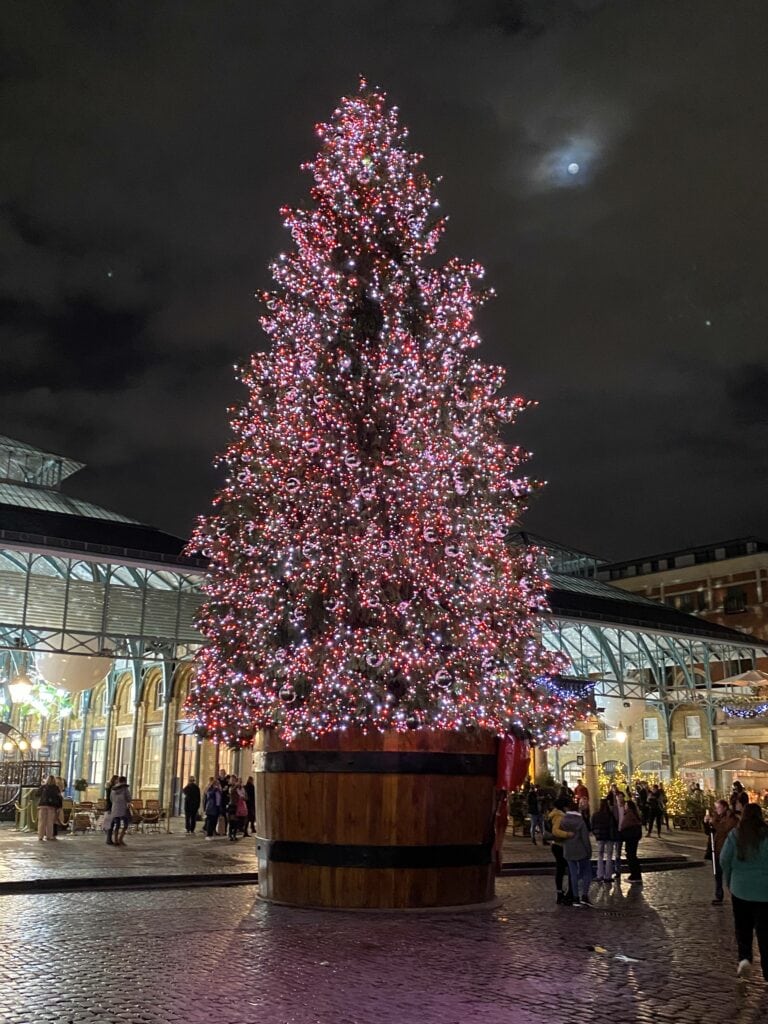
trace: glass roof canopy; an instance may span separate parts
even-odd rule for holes
[[[0,533],[0,648],[17,648],[20,642],[33,650],[91,654],[103,651],[129,651],[132,658],[168,658],[176,661],[192,658],[203,640],[193,624],[201,602],[205,563],[179,556],[183,542],[94,505],[59,493],[60,481],[80,469],[82,464],[0,436],[0,509],[19,510],[20,523]],[[540,620],[544,646],[567,656],[576,677],[597,682],[605,695],[665,702],[733,700],[733,690],[717,682],[751,666],[758,641],[596,580],[601,560],[523,533],[511,538],[511,543],[544,547],[551,580],[550,612]],[[51,513],[64,513],[74,532],[62,531],[62,517]],[[53,519],[46,537],[39,534]]]
[[[110,650],[139,659],[165,657],[174,660],[190,659],[202,640],[193,624],[201,599],[202,572],[185,565],[154,566],[100,561],[61,553],[0,549],[0,648],[66,653],[95,654]]]
[[[134,658],[165,657],[176,660],[190,657],[202,640],[192,625],[201,596],[202,567],[179,555],[184,542],[99,506],[64,494],[59,489],[61,482],[82,468],[84,464],[0,435],[0,648],[86,654],[119,651]]]
[[[46,452],[0,434],[0,480],[15,481],[26,486],[36,486],[57,489],[62,480],[83,468],[83,464],[63,456]]]
[[[585,680],[599,681],[601,694],[628,700],[642,699],[666,704],[705,703],[713,707],[744,696],[744,688],[722,683],[728,678],[752,666],[760,642],[751,637],[692,616],[681,614],[651,600],[582,576],[567,576],[551,573],[550,613],[542,619],[542,639],[546,648],[564,654],[571,662],[573,675]]]

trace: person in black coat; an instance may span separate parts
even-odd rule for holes
[[[247,835],[247,827],[250,826],[251,834],[255,835],[256,831],[255,826],[255,812],[256,808],[255,787],[253,777],[249,776],[244,786],[248,811],[248,816],[246,828]]]
[[[38,837],[40,841],[52,841],[56,839],[55,830],[55,823],[59,811],[63,805],[61,791],[53,775],[49,775],[45,784],[41,787],[38,808]]]
[[[182,789],[184,800],[185,830],[187,834],[193,834],[196,828],[197,818],[201,803],[201,792],[194,776],[190,776],[188,784]]]

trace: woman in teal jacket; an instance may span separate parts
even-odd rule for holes
[[[728,834],[720,856],[723,878],[731,893],[739,960],[737,975],[742,978],[751,973],[753,934],[756,933],[761,959],[763,977],[768,981],[768,825],[764,822],[761,806],[750,803],[744,807],[738,826]]]

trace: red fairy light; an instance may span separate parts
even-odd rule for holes
[[[535,485],[518,472],[527,453],[500,438],[499,422],[512,420],[531,403],[500,395],[504,372],[469,357],[478,341],[473,315],[490,293],[475,288],[483,267],[453,258],[441,268],[428,265],[446,224],[435,220],[433,185],[419,167],[421,156],[406,150],[406,132],[381,93],[362,84],[360,94],[343,99],[329,123],[317,126],[321,150],[305,167],[314,179],[307,208],[280,210],[295,244],[271,265],[275,288],[260,293],[269,309],[262,322],[272,345],[240,374],[248,396],[230,415],[235,438],[222,458],[228,481],[196,528],[189,547],[210,553],[211,571],[198,624],[206,639],[188,704],[201,732],[217,741],[246,745],[260,727],[277,726],[284,737],[325,733],[354,725],[380,730],[487,728],[502,734],[513,721],[540,742],[559,742],[580,706],[565,693],[544,701],[537,686],[564,666],[541,646],[536,617],[546,610],[546,578],[541,557],[510,548],[507,539]]]

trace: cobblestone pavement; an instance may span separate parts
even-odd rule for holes
[[[223,836],[208,844],[200,834],[185,836],[182,819],[172,819],[170,834],[163,833],[129,835],[125,849],[108,847],[101,832],[62,836],[56,843],[40,843],[33,833],[18,833],[8,825],[0,826],[0,882],[63,878],[134,877],[182,874],[213,875],[232,872],[256,872],[258,868],[254,841],[250,839],[232,844]],[[657,857],[669,854],[700,859],[703,853],[704,837],[696,834],[675,832],[660,839],[642,840],[640,857]],[[551,867],[553,861],[550,849],[521,836],[513,836],[510,829],[507,834],[504,849],[504,862],[512,864],[539,862]]]
[[[172,821],[172,833],[128,834],[125,847],[109,847],[102,832],[60,836],[56,843],[39,842],[35,834],[14,832],[9,826],[0,827],[0,882],[62,878],[95,878],[109,876],[139,877],[150,875],[195,874],[213,875],[230,872],[257,872],[255,841],[248,839],[232,843],[225,837],[219,837],[209,843],[199,834],[186,836],[181,819]]]
[[[735,953],[729,907],[710,907],[711,879],[704,870],[649,874],[643,889],[627,886],[610,893],[594,890],[594,909],[556,908],[551,877],[503,878],[497,887],[504,904],[496,911],[407,915],[308,911],[263,904],[252,887],[144,892],[56,894],[0,897],[2,940],[0,1019],[5,1024],[193,1024],[453,1024],[722,1024],[756,1024],[768,1020],[768,987],[756,979],[747,984],[735,981]]]

